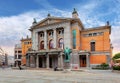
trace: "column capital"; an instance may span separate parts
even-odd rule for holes
[[[56,28],[52,29],[55,30],[56,30]]]
[[[43,30],[43,32],[47,32],[47,30]]]

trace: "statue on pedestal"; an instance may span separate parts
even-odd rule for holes
[[[65,60],[64,58],[65,64],[65,68],[68,69],[69,69],[70,63],[70,53],[72,52],[70,48],[66,47],[64,50]]]

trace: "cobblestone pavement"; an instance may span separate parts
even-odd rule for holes
[[[115,73],[111,72],[111,70],[102,71],[94,70],[78,71],[73,71],[65,73],[66,72],[60,71],[44,70],[20,70],[4,69],[0,69],[0,83],[120,83],[120,73]]]

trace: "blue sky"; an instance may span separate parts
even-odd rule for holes
[[[28,30],[32,23],[34,17],[35,19],[36,17],[37,21],[38,21],[46,17],[49,12],[52,16],[63,17],[71,17],[71,14],[73,10],[73,8],[76,8],[79,14],[79,17],[83,23],[86,29],[87,28],[101,26],[106,24],[106,21],[109,21],[111,26],[112,26],[111,41],[113,45],[114,49],[113,52],[115,53],[120,51],[119,43],[120,41],[120,36],[119,38],[120,32],[120,1],[118,0],[0,0],[0,47],[2,47],[9,55],[13,55],[14,53],[14,45],[21,42],[18,41],[23,37],[26,37],[26,35],[30,35],[30,31]]]

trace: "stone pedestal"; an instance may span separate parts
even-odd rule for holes
[[[64,67],[64,69],[70,69],[70,62],[65,62]]]

